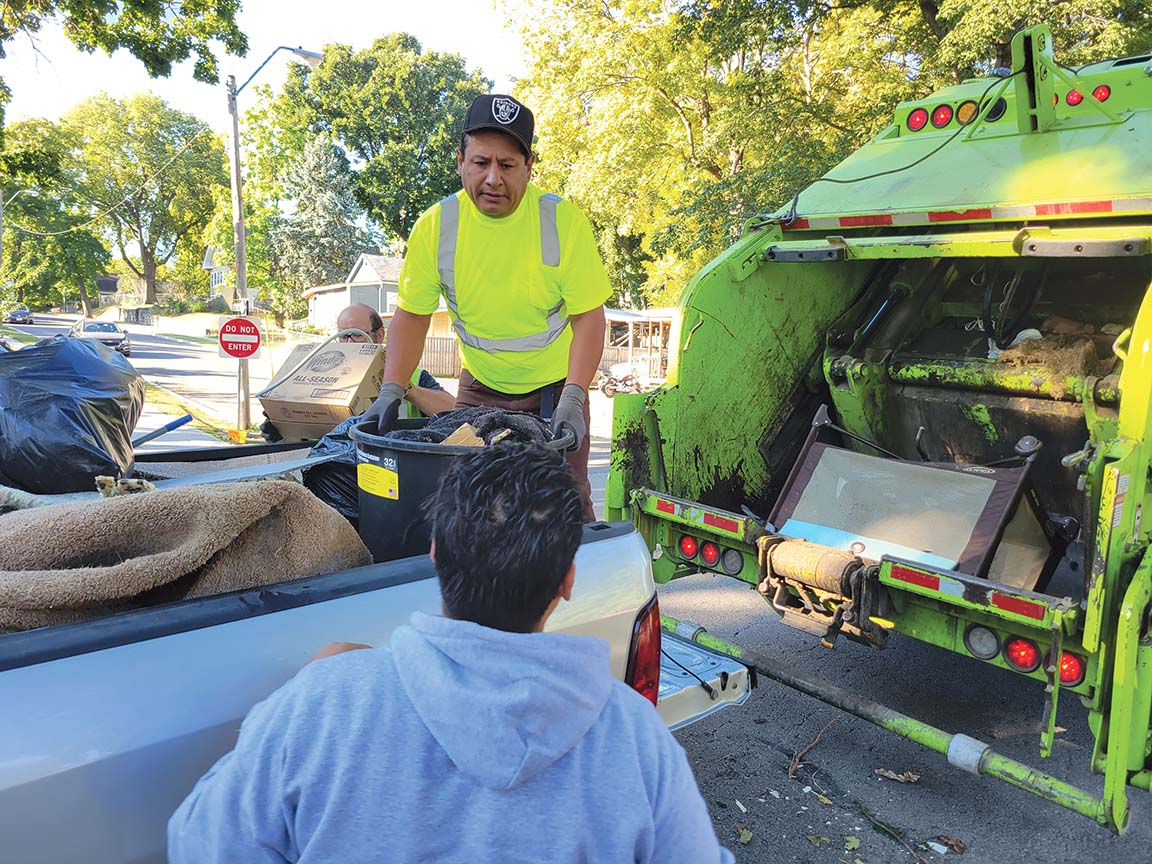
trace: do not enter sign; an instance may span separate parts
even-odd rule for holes
[[[261,335],[258,325],[253,321],[245,318],[235,317],[221,323],[218,338],[220,355],[240,359],[249,359],[257,356],[261,345]]]

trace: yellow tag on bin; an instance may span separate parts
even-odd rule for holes
[[[397,472],[375,465],[362,463],[357,466],[358,487],[362,490],[376,496],[393,500],[398,500],[398,477]]]

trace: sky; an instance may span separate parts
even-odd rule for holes
[[[494,0],[387,0],[375,3],[351,0],[246,0],[237,22],[250,41],[246,57],[235,57],[217,51],[222,84],[210,85],[194,81],[191,61],[175,67],[170,78],[150,79],[137,59],[122,49],[110,58],[100,50],[90,55],[76,49],[56,24],[45,25],[32,46],[26,38],[19,37],[6,44],[7,57],[0,61],[0,74],[14,94],[6,112],[6,122],[32,117],[56,119],[75,104],[102,91],[116,97],[150,90],[174,107],[195,114],[221,133],[230,129],[223,81],[231,73],[241,84],[277,46],[284,45],[320,52],[326,44],[343,43],[358,49],[368,47],[377,36],[404,31],[416,36],[424,49],[462,54],[470,70],[478,68],[495,83],[495,92],[507,92],[524,69],[518,36],[504,27],[507,17],[495,8]],[[292,60],[291,53],[282,50],[239,97],[241,113],[252,106],[250,89],[259,83],[279,87]]]

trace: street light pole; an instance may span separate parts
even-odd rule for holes
[[[232,147],[231,174],[235,259],[236,294],[242,305],[242,314],[247,315],[250,309],[247,287],[246,260],[246,236],[244,222],[239,134],[239,114],[237,104],[238,95],[279,51],[286,50],[313,67],[319,65],[323,55],[297,47],[279,46],[272,51],[243,84],[237,87],[235,75],[228,76],[226,83],[228,108],[232,123]],[[238,386],[237,425],[239,430],[247,430],[250,424],[249,372],[247,359],[239,359]]]
[[[229,75],[226,84],[229,111],[232,122],[232,156],[231,163],[232,205],[235,257],[235,282],[236,298],[242,302],[242,314],[248,315],[248,303],[246,271],[246,235],[244,223],[239,135],[239,118],[237,106],[238,93],[235,76]],[[239,358],[238,381],[237,430],[248,430],[250,423],[250,403],[248,358]]]

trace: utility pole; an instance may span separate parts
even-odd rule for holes
[[[237,88],[235,76],[229,75],[226,81],[228,108],[232,123],[232,142],[231,175],[234,240],[236,298],[241,302],[241,314],[248,315],[251,307],[247,289],[246,258],[246,237],[244,223],[237,96],[280,50],[290,51],[298,59],[315,68],[322,60],[322,55],[299,47],[279,46],[271,52],[242,85]],[[238,382],[237,425],[239,430],[247,430],[250,424],[249,370],[247,358],[239,359]]]
[[[231,168],[232,202],[235,256],[235,281],[236,297],[242,304],[241,313],[246,315],[249,311],[246,272],[246,238],[244,222],[239,137],[239,118],[237,104],[238,93],[235,76],[229,74],[226,84],[229,111],[232,122],[232,151]],[[238,382],[237,429],[248,430],[250,423],[249,371],[247,357],[239,359]]]

